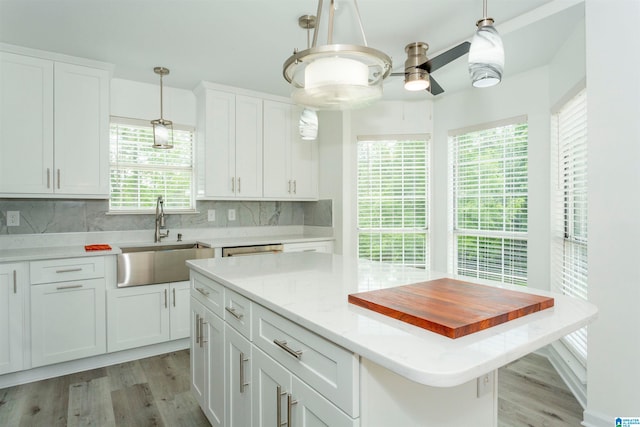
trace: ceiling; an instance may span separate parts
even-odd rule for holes
[[[0,0],[0,42],[109,62],[115,65],[114,77],[152,83],[158,82],[153,66],[167,66],[172,73],[164,79],[165,86],[192,89],[202,80],[285,96],[289,96],[289,88],[282,76],[282,64],[295,48],[307,48],[307,32],[298,26],[298,17],[305,14],[316,14],[317,0]],[[359,0],[358,4],[368,44],[392,56],[394,71],[402,71],[405,58],[404,46],[410,42],[424,41],[431,45],[427,56],[433,56],[473,36],[476,21],[482,17],[482,0]],[[505,77],[548,63],[576,25],[584,19],[584,4],[582,0],[488,0],[488,15],[494,18],[505,45]],[[363,44],[356,23],[351,0],[337,0],[334,43]],[[432,74],[446,91],[442,96],[470,87],[465,56]],[[421,99],[432,95],[424,93],[411,93],[402,89],[402,77],[389,77],[384,84],[385,99]],[[326,31],[322,31],[319,41],[325,44]]]

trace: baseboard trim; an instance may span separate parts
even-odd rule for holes
[[[583,414],[583,419],[582,426],[589,427],[610,427],[615,425],[615,417],[610,416],[587,409]]]
[[[111,353],[104,354],[87,358],[40,367],[7,374],[0,376],[0,389],[13,386],[60,376],[108,366],[154,356],[175,351],[183,350],[189,348],[190,342],[189,338],[181,339],[147,346]]]
[[[547,358],[584,410],[587,406],[587,387],[579,377],[571,368],[563,356],[554,345],[548,345],[536,352]]]

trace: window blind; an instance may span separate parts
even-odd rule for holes
[[[405,139],[401,137],[384,139],[367,138],[358,140],[357,201],[358,252],[359,257],[373,260],[425,268],[427,264],[428,188],[428,148],[426,136]]]
[[[555,265],[555,290],[566,295],[586,300],[588,296],[587,231],[587,107],[586,90],[582,90],[562,107],[554,116],[554,128],[557,133],[558,155],[557,161],[558,169],[558,179],[556,203],[557,210],[556,219],[557,228],[554,253]],[[563,341],[582,364],[586,367],[587,349],[587,331],[585,327],[563,338]]]
[[[453,270],[456,274],[514,284],[526,284],[527,277],[528,165],[528,126],[525,120],[484,129],[454,133],[450,136],[452,189],[452,226]]]
[[[193,210],[193,129],[174,125],[174,148],[166,150],[152,148],[153,140],[153,131],[150,123],[140,120],[112,117],[110,129],[110,211],[147,211],[155,208],[157,196],[164,196],[164,205],[166,210]]]

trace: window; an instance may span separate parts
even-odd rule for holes
[[[152,148],[153,140],[152,126],[148,121],[112,117],[110,129],[110,211],[123,212],[148,211],[155,208],[157,196],[163,195],[165,202],[165,209],[190,211],[194,210],[193,184],[193,129],[174,125],[174,148],[166,150]]]
[[[363,137],[358,140],[357,200],[358,256],[373,260],[425,268],[427,264],[428,186],[428,153],[427,138],[423,136],[406,136],[402,137]]]
[[[499,126],[478,130],[453,132],[450,137],[452,185],[453,229],[451,246],[454,252],[451,258],[454,273],[465,276],[515,284],[525,285],[527,280],[527,236],[528,168],[527,164],[528,142],[528,126],[525,119],[519,118]]]
[[[586,90],[582,90],[559,110],[553,117],[553,128],[557,136],[557,167],[556,206],[557,210],[554,254],[555,290],[564,294],[586,300],[588,288],[587,279],[588,274],[587,257],[587,115]],[[587,349],[587,329],[583,328],[561,339],[582,365],[586,367]]]

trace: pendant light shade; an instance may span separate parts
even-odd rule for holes
[[[391,72],[391,59],[384,53],[367,46],[356,0],[353,0],[357,18],[364,41],[364,46],[348,44],[333,44],[334,13],[336,9],[334,0],[330,0],[327,45],[317,45],[319,27],[323,8],[323,0],[319,0],[317,18],[311,25],[309,20],[299,20],[300,26],[307,29],[314,28],[313,45],[302,51],[296,51],[283,63],[283,77],[292,85],[292,98],[295,103],[315,110],[344,110],[363,107],[371,104],[382,97],[382,82]]]
[[[160,119],[152,120],[154,141],[153,148],[162,149],[169,149],[173,148],[173,123],[169,120],[165,120],[163,117],[163,76],[169,74],[169,69],[162,67],[155,67],[154,72],[160,76]]]
[[[308,108],[304,108],[301,113],[299,121],[299,132],[302,140],[309,140],[309,141],[317,139],[318,129],[318,119],[317,112]]]
[[[502,78],[505,58],[503,44],[500,36],[493,25],[494,20],[487,17],[487,9],[486,4],[487,0],[483,0],[483,12],[484,17],[476,22],[477,30],[472,40],[468,56],[470,76],[474,87],[489,87],[498,84]]]

